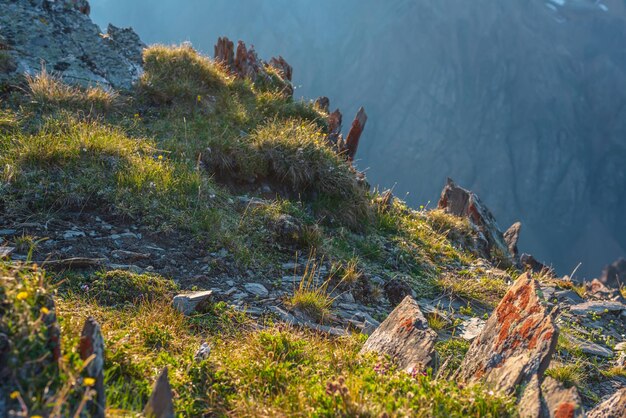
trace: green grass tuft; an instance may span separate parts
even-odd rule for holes
[[[189,45],[184,44],[180,46],[170,47],[159,45],[154,45],[144,50],[144,73],[139,82],[139,90],[152,102],[159,105],[172,105],[202,107],[207,106],[212,97],[232,81],[225,70],[217,63],[199,54]]]

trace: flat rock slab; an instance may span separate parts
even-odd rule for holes
[[[261,284],[257,283],[248,283],[244,285],[244,288],[247,292],[251,293],[256,296],[263,298],[268,297],[269,293],[269,292],[265,286]]]
[[[211,300],[212,294],[214,292],[210,291],[203,291],[185,294],[181,294],[177,295],[173,298],[173,306],[178,310],[184,314],[189,315],[198,310],[202,308],[205,304]]]
[[[626,388],[623,388],[588,412],[587,418],[622,418],[626,417]]]
[[[614,354],[612,350],[608,348],[595,343],[571,336],[567,335],[566,338],[568,341],[580,349],[583,353],[599,357],[612,358]]]
[[[626,305],[621,302],[617,301],[591,301],[575,305],[570,308],[570,312],[573,314],[582,316],[591,313],[618,312],[626,309]]]
[[[437,335],[429,326],[416,301],[408,295],[391,313],[383,323],[370,336],[363,347],[360,353],[376,352],[384,355],[388,355],[397,363],[399,367],[410,373],[424,371],[432,361],[434,345]]]
[[[541,303],[538,292],[539,284],[526,272],[516,282],[506,294],[491,316],[480,334],[473,342],[460,367],[458,376],[461,380],[470,381],[483,380],[496,389],[511,394],[518,384],[527,383],[535,376],[541,377],[548,365],[557,343],[558,331],[553,317]]]
[[[0,259],[5,258],[11,255],[15,250],[15,248],[14,247],[0,246]]]

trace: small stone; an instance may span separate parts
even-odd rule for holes
[[[0,229],[0,236],[10,236],[14,235],[17,231],[14,229]]]
[[[570,308],[570,312],[575,315],[583,316],[590,313],[620,312],[618,311],[626,310],[626,306],[622,302],[616,301],[591,301],[575,305]]]
[[[356,301],[354,297],[351,292],[346,292],[341,295],[342,300],[349,303],[355,303]]]
[[[229,297],[234,294],[237,293],[238,289],[235,287],[233,287],[224,292],[222,293],[226,296]]]
[[[616,344],[614,348],[614,350],[618,352],[623,351],[625,351],[626,353],[626,342],[621,342],[617,344]]]
[[[460,326],[460,332],[459,336],[467,341],[471,341],[475,339],[481,332],[485,325],[485,321],[479,318],[471,318],[463,322]]]
[[[370,336],[362,348],[361,353],[374,352],[388,356],[396,361],[400,368],[410,373],[425,371],[431,362],[433,357],[434,344],[438,334],[429,328],[428,324],[417,303],[412,297],[407,296],[391,313],[383,323]]]
[[[570,304],[579,304],[585,301],[575,292],[571,290],[564,290],[560,291],[556,291],[553,296],[560,302],[564,302]]]
[[[108,264],[109,269],[114,270],[124,270],[129,271],[136,274],[142,274],[144,271],[144,269],[140,267],[135,265],[117,264]]]
[[[299,283],[301,279],[301,277],[299,276],[283,276],[281,280],[282,280],[283,283]]]
[[[15,251],[15,247],[0,246],[0,259],[8,257]]]
[[[240,292],[233,295],[232,298],[233,299],[238,301],[248,297],[249,295],[249,294],[244,292]]]
[[[227,286],[232,287],[236,284],[235,283],[233,280],[228,280],[225,282]]]
[[[269,308],[270,312],[271,312],[277,315],[280,319],[280,320],[284,322],[292,325],[299,324],[300,322],[296,317],[283,309],[277,306],[270,306]]]
[[[298,266],[298,264],[293,262],[288,262],[290,263],[283,263],[280,267],[284,270],[296,270]]]
[[[63,239],[68,240],[75,239],[81,237],[85,237],[86,235],[85,233],[81,231],[69,230],[63,234]]]
[[[261,298],[265,298],[265,297],[269,296],[269,292],[266,287],[261,284],[257,283],[248,283],[244,285],[245,290],[250,293]]]
[[[150,258],[150,254],[142,253],[124,250],[114,250],[111,254],[114,258],[127,260],[131,261],[144,260]]]
[[[207,342],[203,342],[197,351],[194,356],[194,360],[198,362],[208,359],[209,356],[211,352],[211,348],[209,344]]]
[[[173,306],[178,310],[184,314],[189,315],[193,313],[202,309],[211,299],[213,291],[200,291],[186,294],[182,294],[176,295],[173,299]]]
[[[588,341],[569,335],[565,334],[565,338],[584,353],[587,354],[599,357],[609,358],[613,357],[613,351],[608,348],[602,346],[598,344]]]

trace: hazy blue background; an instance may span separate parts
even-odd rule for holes
[[[523,221],[521,249],[555,265],[561,274],[569,274],[580,261],[584,276],[597,276],[603,265],[626,253],[626,40],[624,0],[565,0],[264,0],[91,0],[92,18],[105,30],[108,23],[133,27],[147,44],[191,42],[197,49],[211,55],[218,35],[254,44],[262,59],[281,54],[293,65],[297,96],[309,98],[325,95],[331,98],[331,108],[340,107],[347,125],[359,106],[364,105],[370,116],[358,156],[360,169],[367,169],[370,183],[395,188],[395,193],[414,205],[435,203],[447,176],[478,193],[492,210],[504,230],[515,220]]]

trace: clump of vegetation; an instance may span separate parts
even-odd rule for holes
[[[467,218],[454,216],[440,209],[431,210],[423,212],[426,220],[432,227],[437,232],[446,236],[451,242],[455,243],[463,248],[471,248],[473,239],[476,233]]]
[[[318,266],[314,259],[310,259],[307,264],[298,287],[294,289],[294,293],[288,302],[292,306],[308,315],[316,321],[321,322],[330,312],[330,308],[334,300],[328,287],[331,281],[330,278],[322,282],[318,268]]]
[[[435,351],[437,352],[440,364],[447,362],[446,371],[454,372],[459,368],[470,346],[471,343],[461,338],[451,338],[445,341],[438,341],[435,345]]]
[[[442,316],[435,313],[430,313],[432,314],[427,314],[426,317],[429,327],[433,330],[437,332],[442,331],[448,324]]]
[[[177,289],[176,284],[172,281],[153,274],[137,274],[129,271],[117,270],[102,272],[97,272],[92,276],[73,283],[73,288],[88,295],[96,300],[100,304],[106,306],[122,305],[128,303],[134,303],[140,301],[148,301],[161,300],[173,294]]]
[[[508,290],[509,286],[505,281],[503,277],[494,277],[489,275],[475,274],[466,270],[453,273],[448,273],[441,275],[436,282],[442,291],[463,299],[476,302],[493,307],[497,305]]]
[[[176,47],[169,47],[161,45],[155,45],[146,49],[143,56],[144,66],[144,72],[140,80],[139,87],[140,91],[156,104],[201,105],[213,95],[231,81],[227,73],[218,63],[200,55],[189,45],[183,45]]]
[[[65,109],[89,113],[93,111],[98,112],[107,112],[115,108],[118,104],[119,95],[111,90],[106,90],[101,87],[94,87],[82,88],[70,86],[62,81],[60,78],[48,73],[44,66],[41,72],[33,76],[27,74],[26,78],[28,89],[28,94],[35,104],[41,105],[48,110]]]
[[[569,388],[570,387],[575,386],[583,389],[586,376],[584,369],[579,363],[570,363],[568,364],[561,364],[553,365],[546,371],[546,375],[551,377],[559,381]]]
[[[8,51],[4,50],[0,50],[0,73],[6,73],[15,70],[16,67],[15,62]]]
[[[22,414],[21,416],[66,416],[80,413],[84,405],[83,400],[90,398],[93,394],[90,382],[82,379],[80,373],[84,363],[72,353],[62,357],[60,332],[57,323],[57,314],[53,298],[54,290],[49,284],[43,272],[35,267],[0,263],[0,373],[3,377],[0,387],[0,396],[9,408]],[[77,342],[71,336],[66,342],[71,343]]]
[[[97,122],[81,122],[69,117],[58,119],[49,119],[39,131],[34,134],[20,133],[16,135],[0,134],[0,163],[5,169],[0,180],[7,185],[8,191],[0,197],[8,207],[18,211],[44,212],[56,208],[75,208],[84,209],[106,206],[118,214],[132,217],[141,216],[149,223],[158,224],[162,226],[175,225],[185,229],[208,230],[218,227],[213,203],[206,197],[216,192],[210,182],[185,166],[165,158],[152,141],[129,138],[120,129],[110,127]]]

